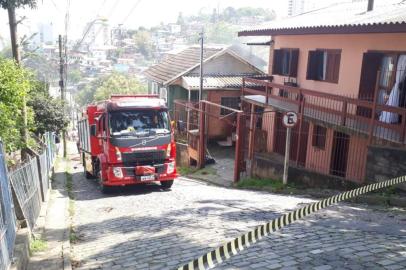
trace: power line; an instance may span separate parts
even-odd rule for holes
[[[55,3],[54,0],[51,0],[51,2],[57,11],[61,13],[61,11]]]
[[[90,22],[88,27],[87,29],[80,40],[74,47],[73,49],[75,50],[79,49],[80,46],[87,36],[93,26],[97,20],[97,16],[93,21]],[[110,17],[115,10],[118,5],[118,2],[121,0],[116,0],[112,8],[107,16],[108,17]],[[97,36],[100,31],[99,29],[98,33],[96,33],[95,37],[97,37]]]
[[[137,7],[141,1],[142,0],[138,0],[132,8],[128,14],[124,19],[122,23],[120,24],[124,24],[131,15],[133,12]]]
[[[96,17],[98,17],[100,13],[100,12],[104,6],[107,1],[108,0],[104,0],[98,10],[96,14]]]

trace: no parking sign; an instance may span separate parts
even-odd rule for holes
[[[297,114],[296,113],[291,111],[292,112],[288,112],[284,113],[283,118],[283,122],[282,120],[283,125],[287,128],[292,128],[297,124],[298,118]]]

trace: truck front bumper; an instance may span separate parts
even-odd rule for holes
[[[140,175],[136,175],[136,166],[110,165],[107,169],[107,178],[102,184],[112,186],[117,186],[146,183],[157,181],[167,181],[175,179],[178,175],[176,169],[176,165],[175,161],[173,161],[162,164],[152,166],[155,167],[155,172],[152,177],[144,177]]]

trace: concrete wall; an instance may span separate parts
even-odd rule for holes
[[[346,181],[342,178],[337,177],[329,175],[322,174],[317,172],[308,170],[304,168],[299,168],[294,166],[290,166],[288,173],[288,182],[294,183],[303,186],[313,188],[313,187],[322,188],[345,189],[353,188],[359,186],[355,183],[350,181]],[[266,179],[282,179],[283,175],[283,162],[282,157],[272,154],[255,153],[253,163],[254,168],[253,172],[255,177]]]
[[[366,182],[371,183],[377,182],[389,179],[400,176],[406,175],[406,149],[391,148],[375,146],[369,146],[368,150],[366,166]],[[400,185],[403,190],[406,190],[406,184]]]
[[[332,94],[348,95],[357,96],[359,91],[360,78],[363,54],[369,50],[380,50],[405,51],[406,37],[406,33],[396,33],[392,34],[358,34],[336,35],[306,35],[276,36],[273,38],[275,42],[274,49],[287,48],[299,48],[298,75],[298,83],[300,87]],[[308,51],[317,49],[342,49],[341,56],[339,76],[339,84],[309,80],[306,80],[306,76],[308,59]],[[274,81],[278,83],[283,83],[284,77],[276,75]]]

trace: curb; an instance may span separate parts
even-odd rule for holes
[[[30,257],[29,250],[30,235],[28,229],[29,228],[21,228],[23,229],[18,229],[16,236],[14,250],[14,254],[12,263],[10,267],[10,270],[14,270],[27,269]]]
[[[66,189],[67,182],[67,178],[66,174],[67,172],[66,167],[69,166],[69,160],[62,160],[65,173],[64,176],[64,187],[62,193],[64,195],[65,205],[65,210],[64,208],[65,216],[65,223],[63,237],[62,250],[63,266],[62,270],[70,270],[72,269],[71,260],[71,253],[70,255],[71,248],[69,236],[70,234],[70,228],[71,218],[69,214],[69,202],[70,200],[68,192]]]

